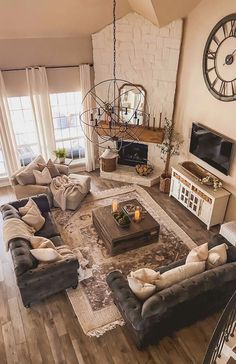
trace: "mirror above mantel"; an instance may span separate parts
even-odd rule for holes
[[[119,90],[119,118],[124,121],[131,125],[136,125],[145,126],[146,99],[146,92],[145,88],[141,85],[124,83]]]

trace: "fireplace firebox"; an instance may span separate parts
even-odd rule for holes
[[[147,163],[148,155],[148,145],[139,143],[122,142],[122,144],[118,140],[118,145],[117,145],[119,152],[118,164],[132,166],[134,166],[138,164],[145,164]]]

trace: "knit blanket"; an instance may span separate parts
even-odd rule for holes
[[[30,240],[30,238],[34,235],[35,231],[35,229],[27,224],[22,220],[18,218],[12,218],[10,219],[4,220],[3,225],[3,240],[5,244],[6,251],[10,250],[9,249],[9,243],[12,239],[19,238]]]
[[[87,193],[86,186],[82,183],[76,178],[70,177],[72,176],[60,175],[62,176],[54,177],[50,185],[51,191],[55,200],[63,211],[65,211],[66,207],[67,197],[72,194],[75,190],[77,190],[82,194]]]

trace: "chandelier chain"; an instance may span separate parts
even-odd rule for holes
[[[113,0],[113,77],[115,81],[116,79],[116,0]]]

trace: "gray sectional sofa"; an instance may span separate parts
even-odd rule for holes
[[[140,301],[134,294],[129,287],[126,277],[120,271],[113,271],[107,277],[107,282],[112,291],[114,300],[125,321],[127,328],[139,349],[151,343],[155,343],[161,338],[172,333],[172,332],[192,323],[199,319],[203,318],[225,306],[227,302],[236,289],[236,248],[224,239],[221,235],[217,235],[209,245],[209,249],[224,242],[229,246],[227,259],[227,263],[214,269],[206,271],[171,287],[155,293],[145,301]],[[162,268],[158,269],[162,273],[185,263],[185,258]]]
[[[29,307],[31,304],[48,297],[67,288],[71,287],[75,288],[78,284],[78,275],[77,271],[79,264],[75,255],[73,258],[57,261],[46,265],[39,265],[39,263],[30,252],[31,246],[29,241],[19,238],[15,238],[10,241],[9,246],[13,262],[17,284],[19,288],[24,306]],[[51,218],[48,197],[44,194],[32,197],[33,198],[45,219],[45,225],[34,235],[46,237],[51,240],[55,246],[65,245],[60,235],[55,224]],[[1,206],[1,209],[3,220],[15,218],[21,218],[18,209],[23,206],[28,202],[28,198],[15,201]]]

